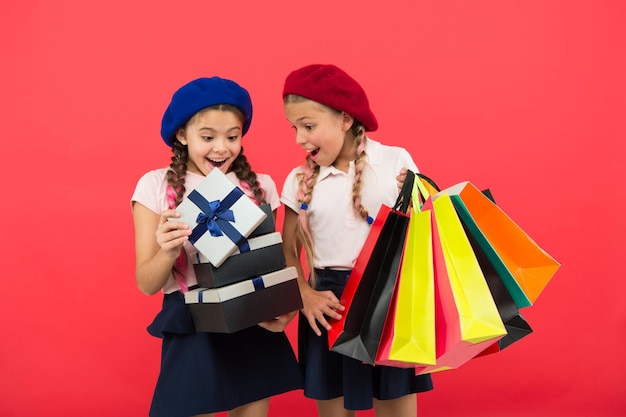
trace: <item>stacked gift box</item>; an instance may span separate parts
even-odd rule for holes
[[[191,242],[198,251],[192,258],[199,287],[185,293],[185,302],[189,305],[197,331],[231,333],[274,318],[280,315],[303,308],[297,282],[297,270],[293,267],[286,267],[281,236],[276,230],[270,205],[258,206],[236,186],[219,169],[214,169],[201,183],[176,209],[182,214],[178,220],[188,223],[192,229]]]

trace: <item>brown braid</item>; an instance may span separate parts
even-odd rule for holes
[[[235,174],[239,180],[246,183],[250,188],[258,204],[266,204],[265,195],[264,191],[259,186],[256,173],[252,169],[244,153],[243,146],[240,153],[233,162],[229,170]]]
[[[172,148],[173,155],[171,159],[170,169],[167,173],[167,179],[168,183],[176,193],[176,206],[182,202],[185,191],[185,176],[187,171],[188,153],[187,146],[175,139]]]
[[[173,143],[172,150],[173,155],[171,159],[170,169],[167,172],[167,177],[168,185],[172,187],[176,194],[175,201],[172,208],[174,208],[182,202],[185,191],[185,177],[187,170],[188,153],[187,146],[175,139]],[[179,283],[184,282],[186,263],[183,258],[187,256],[183,248],[179,257],[172,268],[172,273]]]

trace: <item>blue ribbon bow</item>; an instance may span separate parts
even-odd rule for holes
[[[196,220],[197,224],[192,231],[189,239],[194,245],[208,230],[212,236],[221,236],[225,234],[239,249],[241,253],[250,251],[248,242],[245,237],[241,235],[231,223],[235,223],[235,217],[233,211],[229,208],[245,194],[238,188],[236,187],[227,195],[221,201],[217,200],[209,202],[197,191],[193,190],[188,197],[201,211],[198,215]]]
[[[222,236],[223,234],[216,220],[223,220],[231,222],[235,221],[233,210],[226,209],[220,205],[219,199],[208,203],[209,209],[207,212],[200,212],[197,217],[196,221],[199,225],[205,223],[208,231],[210,232],[211,236]]]

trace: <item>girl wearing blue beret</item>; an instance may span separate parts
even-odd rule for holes
[[[280,202],[275,183],[269,175],[254,172],[243,153],[242,138],[248,131],[252,118],[252,104],[248,92],[233,81],[217,77],[196,79],[183,86],[174,93],[162,119],[161,136],[173,153],[169,167],[149,171],[140,178],[131,199],[136,241],[136,281],[139,289],[149,295],[164,293],[162,308],[148,328],[149,334],[162,339],[162,354],[160,370],[149,413],[150,417],[183,417],[205,415],[228,410],[228,416],[268,416],[269,397],[303,387],[301,373],[289,341],[283,330],[296,313],[291,313],[232,334],[196,332],[189,310],[184,301],[183,293],[197,284],[193,266],[187,257],[195,251],[188,239],[191,231],[185,223],[167,219],[180,217],[174,208],[214,169],[221,170],[253,200],[260,204],[269,204],[275,214]]]
[[[406,179],[406,167],[417,173],[415,162],[404,148],[385,145],[372,139],[364,132],[377,130],[378,124],[363,89],[353,78],[335,65],[315,65],[304,66],[290,73],[285,82],[283,93],[285,115],[295,131],[296,143],[308,151],[305,161],[289,173],[283,187],[281,199],[286,206],[283,229],[283,243],[287,265],[297,267],[303,304],[299,319],[298,352],[304,374],[304,395],[316,400],[319,416],[353,417],[358,410],[375,408],[376,416],[413,417],[417,415],[416,393],[433,389],[430,375],[415,375],[415,369],[370,365],[329,350],[328,342],[329,318],[340,319],[345,307],[340,304],[341,295],[370,230],[370,224],[383,203],[393,208],[399,192],[397,185]],[[304,277],[303,263],[309,267],[310,277]],[[301,247],[305,247],[306,259],[301,259]]]

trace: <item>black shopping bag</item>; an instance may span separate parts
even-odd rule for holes
[[[349,294],[350,280],[358,284],[348,309],[344,314],[343,326],[334,342],[330,340],[332,351],[370,364],[374,364],[384,325],[399,271],[409,222],[408,210],[414,178],[414,174],[410,172],[393,208],[382,206],[378,218],[386,216],[381,229],[373,228],[371,233],[378,233],[373,249],[364,247],[351,274],[346,290]]]

